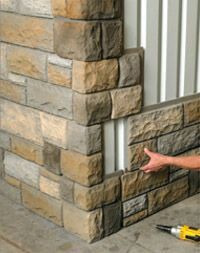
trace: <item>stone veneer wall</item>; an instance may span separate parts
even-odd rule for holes
[[[148,160],[143,153],[144,147],[167,154],[182,155],[193,153],[200,154],[200,99],[196,95],[189,100],[140,113],[142,104],[142,89],[143,49],[137,49],[123,53],[122,5],[120,0],[51,0],[31,0],[7,1],[1,0],[1,37],[0,48],[1,52],[0,113],[0,176],[5,179],[0,185],[0,190],[25,206],[40,215],[91,242],[98,240],[117,231],[122,227],[132,224],[161,209],[200,191],[198,177],[200,173],[172,168],[155,174],[147,175],[137,169]],[[103,161],[103,123],[111,119],[116,119],[128,116],[128,156],[129,165],[126,171],[121,171],[105,176]]]

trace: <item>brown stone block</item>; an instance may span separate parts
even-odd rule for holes
[[[25,103],[26,99],[25,94],[26,91],[24,86],[12,83],[12,82],[5,80],[0,80],[0,97],[5,98],[11,100],[15,102],[21,103]]]
[[[34,162],[40,165],[43,165],[43,148],[39,146],[24,139],[13,136],[11,138],[11,151],[16,154],[26,159]]]
[[[151,174],[146,174],[143,172],[139,170],[133,172],[124,174],[121,178],[122,182],[122,200],[124,201],[143,193],[167,183],[168,179],[168,171],[166,170],[159,172],[155,174],[149,173]]]
[[[161,209],[170,205],[187,197],[188,195],[188,177],[186,177],[167,185],[155,190],[148,193],[148,201],[149,205],[148,208],[149,214],[155,213]]]
[[[9,71],[14,73],[21,74],[27,76],[32,77],[36,79],[46,80],[46,54],[40,51],[35,50],[22,47],[14,47],[9,46],[8,51],[7,59],[8,61],[8,65]]]
[[[49,51],[53,51],[53,21],[50,19],[45,19],[26,16],[13,14],[4,12],[2,12],[0,22],[1,36],[1,40],[7,42],[21,45],[33,48],[37,48]]]
[[[102,181],[102,176],[103,172],[102,167],[102,156],[100,153],[93,155],[89,156],[83,155],[77,152],[61,150],[61,163],[62,173],[67,177],[81,184],[86,186],[90,186],[98,183]]]
[[[128,147],[128,169],[129,171],[137,169],[144,165],[149,159],[149,158],[144,152],[144,148],[147,148],[152,151],[156,152],[157,150],[157,141],[155,140],[152,140],[148,141],[136,144]]]
[[[103,204],[109,204],[116,201],[120,199],[121,195],[121,184],[119,176],[112,176],[110,177],[105,179],[103,183],[104,187],[103,196]]]
[[[59,183],[62,177],[63,176],[57,175],[55,174],[46,169],[47,168],[41,167],[40,172],[40,176],[42,176],[51,180],[52,181],[58,182]]]
[[[57,199],[60,199],[60,186],[59,182],[54,181],[47,178],[43,176],[40,176],[39,183],[40,191],[48,195]]]
[[[63,216],[64,226],[66,230],[75,234],[79,236],[83,239],[88,241],[89,242],[93,242],[101,239],[103,231],[103,226],[102,222],[103,218],[102,211],[101,209],[97,209],[93,211],[89,212],[87,212],[77,208],[73,205],[64,202],[63,209]]]
[[[87,22],[83,21],[77,22],[78,21],[73,22],[68,20],[55,19],[54,29],[55,51],[60,57],[66,58],[87,61],[93,61],[101,59],[101,49],[100,34],[101,36],[100,28],[100,24],[96,22]]]
[[[73,81],[72,86],[73,90],[77,91],[80,93],[89,93],[94,92],[111,89],[116,87],[117,86],[118,76],[118,62],[115,58],[110,60],[106,60],[91,62],[74,61],[73,64]]]
[[[21,182],[17,179],[8,175],[5,175],[4,179],[8,184],[14,186],[12,187],[20,188],[21,186]]]
[[[141,211],[137,213],[123,219],[123,227],[125,227],[133,224],[141,220],[147,216],[148,215],[148,211],[146,210],[142,210],[144,211]]]
[[[27,208],[40,215],[51,221],[56,224],[62,226],[63,222],[62,223],[61,210],[61,206],[62,206],[60,201],[50,197],[31,187],[24,184],[22,184],[22,197],[23,203]]]
[[[105,91],[107,92],[102,92],[91,94],[83,95],[85,94],[74,93],[73,98],[73,112],[75,121],[80,124],[85,125],[93,125],[110,119],[111,113],[111,98],[109,92]]]
[[[60,1],[55,0],[51,0],[52,11],[54,16],[61,16],[65,17],[66,15],[66,1],[64,0],[58,0]]]
[[[184,103],[184,124],[185,126],[200,122],[200,98],[196,99],[195,99],[191,101]]]
[[[122,25],[122,21],[120,20],[117,20],[113,21],[108,21],[102,22],[102,41],[103,55],[103,59],[118,57],[122,55],[123,44]]]
[[[123,117],[140,112],[142,103],[142,87],[139,85],[136,86],[127,88],[118,89],[114,90],[111,91],[112,103],[112,113],[111,118],[114,119]]]

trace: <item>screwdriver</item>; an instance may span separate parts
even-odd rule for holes
[[[174,227],[172,226],[157,225],[156,228],[160,230],[168,233],[182,240],[190,240],[198,242],[200,242],[200,229],[194,227],[190,227],[186,225],[180,226],[182,225],[178,225]]]

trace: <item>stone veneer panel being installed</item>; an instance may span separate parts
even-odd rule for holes
[[[142,150],[147,147],[152,150],[175,155],[200,154],[200,120],[200,99],[196,98],[148,111],[142,113],[143,50],[140,48],[123,52],[122,15],[122,0],[30,0],[2,1],[0,8],[1,19],[0,23],[1,35],[0,50],[1,54],[0,83],[0,176],[5,180],[4,187],[8,197],[8,187],[13,188],[11,198],[21,203],[32,211],[61,226],[89,242],[93,242],[118,231],[121,227],[130,225],[172,204],[200,191],[198,177],[200,173],[184,171],[172,168],[153,175],[145,175],[138,169],[149,160]],[[128,116],[128,170],[105,175],[103,159],[104,145],[102,139],[104,122]]]

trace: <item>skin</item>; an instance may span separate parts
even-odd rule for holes
[[[146,173],[155,172],[156,172],[166,167],[167,166],[175,166],[181,168],[193,170],[200,170],[200,156],[194,156],[180,157],[176,157],[168,156],[153,152],[145,148],[144,151],[149,157],[150,159],[148,163],[140,169]]]

